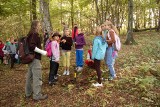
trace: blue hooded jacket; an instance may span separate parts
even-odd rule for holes
[[[96,36],[93,41],[92,55],[92,59],[94,60],[95,59],[99,60],[103,60],[105,56],[106,49],[108,46],[108,45],[105,41],[105,39],[101,36]]]

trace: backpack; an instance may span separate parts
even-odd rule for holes
[[[19,41],[18,43],[19,57],[21,63],[23,64],[27,64],[31,63],[34,59],[35,55],[34,53],[29,51],[28,41],[27,43],[28,36],[24,37],[22,37]]]
[[[50,57],[52,56],[52,51],[51,46],[52,42],[50,41],[47,45],[46,43],[46,48],[45,49],[47,52],[47,56]]]
[[[111,30],[114,32],[115,42],[113,45],[115,51],[120,51],[121,47],[121,44],[119,36],[113,31],[115,30]],[[108,34],[108,38],[111,39],[109,32]]]

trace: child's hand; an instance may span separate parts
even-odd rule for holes
[[[63,42],[64,43],[67,41],[64,39]]]

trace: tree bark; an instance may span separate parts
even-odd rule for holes
[[[43,30],[47,30],[49,33],[52,32],[53,29],[51,23],[49,9],[49,0],[40,0],[40,10],[42,17],[42,26]]]
[[[98,0],[95,0],[96,8],[97,16],[96,20],[96,24],[99,25],[102,21],[101,22],[101,17],[98,5]]]
[[[36,0],[32,0],[32,14],[33,20],[37,20],[36,7]]]
[[[70,4],[71,2],[71,19],[72,29],[74,26],[74,9],[73,4],[74,6],[74,2],[75,1],[71,0]]]
[[[136,43],[133,37],[133,0],[128,0],[128,7],[129,11],[128,16],[128,28],[126,40],[124,44],[128,45],[132,44],[136,44]]]
[[[157,4],[159,4],[159,14],[158,27],[157,32],[159,32],[160,30],[160,0],[157,0]]]

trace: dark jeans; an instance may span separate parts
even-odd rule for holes
[[[54,77],[57,76],[58,69],[59,67],[59,63],[58,63],[54,61],[50,61],[50,69],[49,78],[49,82],[54,82]]]
[[[100,60],[94,59],[95,70],[96,70],[98,78],[98,83],[101,84],[101,73],[102,73],[100,69]]]
[[[15,58],[15,54],[10,54],[11,62],[11,67],[12,69],[16,60]]]

